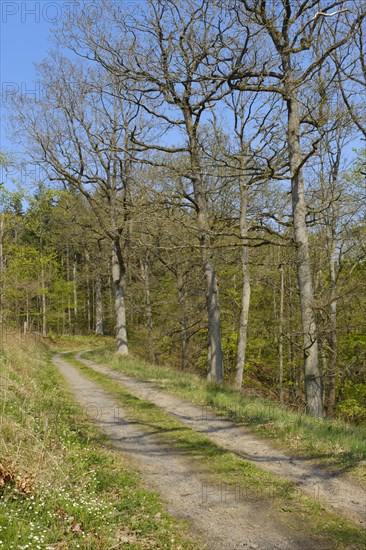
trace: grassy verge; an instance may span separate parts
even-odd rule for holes
[[[221,386],[210,383],[195,375],[149,364],[143,361],[132,358],[123,358],[116,356],[110,348],[103,348],[86,353],[85,356],[142,380],[147,381],[168,392],[214,410],[218,414],[229,418],[234,422],[242,423],[250,427],[260,435],[270,439],[280,446],[343,472],[351,472],[366,484],[366,426],[352,426],[337,420],[332,421],[317,419],[292,411],[269,400],[258,398],[249,398],[225,386]]]
[[[63,380],[49,360],[47,349],[30,337],[22,340],[14,336],[9,338],[0,356],[1,391],[0,426],[0,549],[87,549],[91,550],[117,548],[199,548],[184,538],[185,526],[165,513],[157,495],[144,489],[137,474],[120,454],[113,451],[106,440],[90,423],[65,389]]]
[[[151,403],[138,399],[125,390],[113,380],[93,370],[70,355],[66,358],[89,378],[97,382],[127,410],[131,418],[138,421],[140,427],[152,432],[171,447],[193,459],[196,471],[200,471],[206,481],[216,487],[229,487],[240,488],[247,500],[259,502],[268,509],[268,514],[295,534],[302,533],[318,543],[321,548],[343,549],[348,548],[364,548],[366,544],[366,532],[342,518],[325,510],[319,502],[305,496],[297,491],[294,485],[260,469],[260,468],[230,452],[223,450],[206,437],[188,428]],[[310,526],[306,534],[306,525]]]

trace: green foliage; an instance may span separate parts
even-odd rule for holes
[[[224,331],[222,339],[223,351],[225,364],[227,367],[226,371],[229,376],[236,364],[236,359],[237,345],[238,335],[236,331],[234,332],[232,331],[228,333]]]
[[[343,417],[352,422],[366,422],[366,381],[363,383],[354,383],[350,380],[346,380],[342,387],[342,398],[338,405],[337,410],[341,415]]]
[[[358,398],[354,398],[350,397],[342,399],[337,408],[337,412],[341,414],[342,417],[352,422],[359,422],[366,421],[366,385],[358,385]]]
[[[33,197],[20,188],[0,189],[3,229],[3,266],[0,275],[0,307],[5,324],[23,330],[27,318],[29,331],[42,332],[46,308],[46,332],[55,335],[92,333],[95,326],[95,282],[101,280],[102,284],[105,334],[112,335],[115,330],[115,316],[110,271],[110,244],[101,230],[95,213],[77,190],[51,190],[40,184]],[[131,247],[126,247],[127,291],[127,323],[131,348],[142,357],[181,368],[184,325],[186,329],[189,370],[205,376],[207,367],[207,318],[205,310],[205,282],[201,267],[201,251],[195,244],[194,215],[176,205],[166,206],[153,204],[153,211],[146,210],[143,199],[137,208],[139,222],[129,225]],[[283,331],[284,400],[300,409],[304,406],[302,335],[296,277],[295,251],[288,240],[289,247],[266,246],[250,249],[251,297],[244,380],[245,387],[257,393],[275,398],[279,395],[278,355],[280,280],[278,266],[283,264],[285,285]],[[343,229],[335,228],[341,238],[337,285],[337,316],[336,413],[342,418],[364,423],[364,396],[362,391],[351,391],[348,380],[354,388],[366,385],[366,327],[364,313],[366,306],[366,265],[364,259],[365,221],[357,207]],[[237,222],[235,216],[230,222],[230,237],[220,233],[226,222],[213,216],[213,254],[219,277],[222,339],[225,377],[229,383],[234,375],[241,295],[241,248],[236,244]],[[330,363],[329,305],[331,301],[327,238],[323,224],[311,226],[310,238],[314,270],[319,288],[315,300],[318,327],[324,343],[324,371]],[[348,186],[344,199],[345,204],[354,204],[364,184],[365,151],[361,151],[353,169],[343,176]],[[147,327],[146,289],[141,270],[141,260],[148,257],[149,287],[153,327]],[[317,197],[318,189],[313,198],[322,213],[324,208]],[[261,206],[253,196],[253,210]],[[230,187],[230,197],[237,198],[235,189]],[[98,206],[102,205],[99,190],[96,194]],[[161,186],[160,174],[153,174]],[[101,218],[105,219],[106,213],[100,210]],[[235,212],[225,213],[230,218]]]

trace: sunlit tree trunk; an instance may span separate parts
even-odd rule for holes
[[[68,322],[68,330],[71,335],[72,327],[71,304],[70,289],[70,264],[69,249],[67,246],[66,258],[67,278],[68,285],[67,290],[67,302]]]
[[[284,280],[284,269],[282,263],[279,267],[280,273],[280,298],[279,315],[278,338],[278,350],[279,372],[279,391],[280,403],[284,403],[283,372],[283,350],[284,316],[284,293],[285,289]]]
[[[329,266],[329,271],[331,288],[330,297],[329,315],[330,333],[329,337],[330,351],[327,386],[326,404],[327,414],[328,417],[333,417],[334,409],[336,402],[336,370],[338,350],[337,327],[337,291],[336,287],[337,283],[336,270],[335,249],[334,242],[330,251]]]
[[[74,255],[73,270],[73,299],[74,313],[73,317],[74,321],[74,331],[75,331],[77,327],[78,317],[78,311],[77,290],[77,264],[76,255]]]
[[[153,334],[153,320],[151,300],[150,289],[150,273],[149,260],[147,254],[140,262],[141,276],[143,284],[144,290],[145,318],[146,316],[146,326],[148,334],[148,345],[149,349],[148,352],[149,360],[154,363],[156,360],[155,348]]]
[[[91,313],[90,287],[90,259],[88,251],[85,252],[86,266],[86,302],[87,324],[87,328],[89,332],[91,329],[92,316]]]
[[[127,331],[126,322],[125,292],[126,274],[122,253],[119,241],[117,240],[112,243],[112,277],[114,296],[114,300],[116,316],[116,329],[117,349],[117,353],[121,355],[128,355]]]
[[[287,85],[288,138],[292,193],[292,206],[296,252],[297,275],[300,299],[300,307],[302,324],[304,359],[304,378],[307,414],[317,417],[323,417],[322,390],[318,354],[318,341],[314,310],[314,295],[309,251],[308,234],[306,223],[306,206],[303,180],[302,175],[302,156],[300,148],[300,125],[299,104],[294,86],[290,80]],[[289,62],[284,68],[287,75],[292,69]]]
[[[102,288],[102,284],[100,276],[98,276],[95,285],[95,313],[96,311],[95,320],[95,335],[104,335],[103,322],[103,303]]]
[[[243,376],[246,354],[248,331],[248,326],[251,286],[250,277],[249,254],[249,247],[244,243],[248,236],[248,223],[247,219],[248,197],[248,188],[241,177],[240,186],[240,235],[242,239],[241,263],[242,273],[241,305],[237,348],[236,365],[235,388],[239,390],[242,386]]]
[[[223,372],[223,358],[220,314],[219,293],[217,275],[212,254],[210,232],[209,212],[208,205],[203,183],[198,144],[198,140],[190,112],[186,110],[184,112],[187,132],[190,144],[189,149],[190,153],[191,175],[191,179],[195,196],[199,234],[202,256],[202,261],[206,284],[206,307],[208,326],[208,346],[207,369],[207,379],[218,382],[222,382],[224,377]]]
[[[177,274],[177,278],[178,298],[181,317],[180,321],[182,329],[181,340],[181,366],[183,370],[187,369],[189,365],[189,320],[187,312],[187,299],[186,284],[184,280],[184,277],[178,267]]]
[[[42,333],[43,337],[47,337],[47,308],[46,297],[45,276],[43,259],[42,257],[41,278],[42,302]]]

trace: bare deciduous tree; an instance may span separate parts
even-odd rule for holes
[[[318,355],[318,338],[314,312],[314,294],[310,261],[308,233],[306,223],[307,209],[302,169],[309,158],[314,154],[319,138],[315,137],[312,144],[305,150],[301,139],[302,133],[301,128],[304,111],[302,103],[303,88],[336,50],[348,41],[359,21],[359,15],[355,15],[351,24],[345,33],[339,22],[341,17],[351,18],[353,14],[348,13],[347,3],[341,1],[320,7],[320,2],[306,1],[295,7],[290,0],[285,0],[275,3],[264,0],[259,3],[247,0],[241,0],[237,3],[238,17],[244,16],[257,31],[256,38],[261,40],[261,58],[254,70],[239,69],[231,86],[246,90],[260,90],[264,93],[277,94],[284,99],[287,111],[287,137],[290,171],[294,236],[297,255],[297,270],[303,333],[304,367],[305,389],[307,404],[307,412],[312,415],[321,417],[323,413],[321,378]],[[307,105],[306,110],[311,112],[311,106]]]
[[[111,247],[112,271],[116,317],[117,352],[124,355],[128,354],[125,301],[126,283],[126,265],[125,256],[129,240],[129,222],[131,210],[132,163],[130,153],[130,125],[137,117],[137,108],[116,97],[114,83],[106,80],[102,70],[92,72],[80,64],[56,55],[53,60],[42,64],[39,69],[47,90],[47,97],[40,101],[24,101],[21,97],[14,101],[18,126],[24,138],[32,143],[31,155],[44,169],[50,179],[77,190],[89,204],[97,223],[89,223],[85,228],[98,233],[100,237],[108,240]]]

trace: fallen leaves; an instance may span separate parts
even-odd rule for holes
[[[31,495],[34,491],[34,486],[35,476],[32,474],[25,474],[21,475],[16,476],[15,485],[16,490],[26,495]]]
[[[0,489],[4,488],[6,484],[13,483],[15,479],[15,472],[12,466],[5,466],[4,467],[2,463],[0,463]]]
[[[35,478],[34,474],[30,473],[22,473],[16,474],[16,462],[5,466],[0,461],[0,490],[2,490],[7,486],[14,487],[16,491],[25,495],[31,495],[34,491],[34,484]]]

